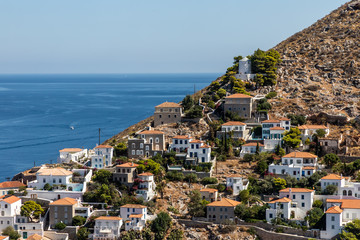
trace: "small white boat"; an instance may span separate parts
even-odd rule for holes
[[[73,130],[75,129],[74,126],[70,126],[70,129]]]

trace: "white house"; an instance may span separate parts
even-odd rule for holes
[[[120,207],[120,214],[123,219],[125,222],[125,230],[127,231],[131,229],[138,230],[142,230],[145,225],[146,225],[147,213],[147,207],[142,205],[134,204],[127,204]]]
[[[21,207],[21,199],[15,196],[11,196],[6,198],[3,195],[1,200],[0,198],[0,231],[3,231],[6,227],[10,226],[14,227],[16,216],[16,215],[20,215]]]
[[[328,185],[335,185],[337,188],[335,195],[346,196],[355,196],[356,198],[360,198],[360,182],[352,182],[350,177],[345,177],[335,174],[330,174],[320,179],[321,186],[321,190],[324,191]]]
[[[265,139],[269,139],[271,136],[271,129],[276,130],[275,127],[282,128],[281,130],[284,129],[284,131],[289,131],[291,126],[291,122],[290,119],[286,118],[281,118],[279,119],[265,120],[261,122],[262,126],[262,138]],[[278,132],[273,132],[273,134],[278,134]],[[279,130],[281,129],[276,129]],[[282,133],[283,135],[283,132]]]
[[[347,199],[341,198],[339,199],[326,199],[326,206],[327,209],[326,214],[326,231],[321,231],[320,234],[321,238],[330,239],[339,233],[340,233],[343,228],[347,223],[360,218],[360,199]]]
[[[140,182],[136,191],[137,197],[141,197],[146,201],[148,201],[152,199],[155,195],[155,191],[156,185],[154,180],[154,176],[152,173],[146,172],[138,175],[138,177],[140,180]]]
[[[242,148],[240,152],[240,157],[244,157],[245,154],[255,154],[257,146],[259,146],[259,152],[263,152],[264,150],[264,145],[262,143],[256,142],[249,142],[251,143],[247,143],[243,145],[242,144]]]
[[[11,191],[18,192],[20,187],[25,187],[26,185],[18,181],[8,181],[0,183],[0,195],[5,195],[9,193],[9,191]]]
[[[119,238],[120,236],[120,230],[123,223],[122,218],[115,216],[101,216],[97,218],[96,217],[95,222],[93,238],[95,240],[115,240]]]
[[[238,72],[240,73],[236,74],[236,78],[243,80],[249,81],[255,78],[256,74],[253,74],[251,71],[251,60],[250,60],[246,57],[242,59],[241,59],[238,64],[239,64]]]
[[[232,137],[236,139],[241,138],[246,140],[248,138],[249,130],[246,129],[246,124],[242,122],[236,121],[230,121],[223,124],[222,123],[221,130],[217,132],[217,137],[220,138],[221,138],[226,135],[227,135],[228,138],[232,133]]]
[[[77,162],[81,159],[84,158],[88,157],[88,153],[87,149],[75,148],[65,148],[61,150],[59,150],[59,152],[60,154],[58,158],[58,163],[68,163],[72,161]]]
[[[283,146],[283,142],[282,140],[284,135],[285,129],[286,128],[280,127],[274,127],[270,128],[270,133],[269,137],[264,139],[264,147],[266,151],[274,151],[278,144],[281,148]]]
[[[97,168],[99,169],[107,167],[112,165],[112,161],[114,148],[112,146],[108,145],[99,145],[94,148],[95,153],[92,155],[91,156],[91,167],[93,168]]]
[[[267,203],[268,204],[270,208],[266,209],[266,218],[267,222],[271,222],[272,220],[276,218],[289,219],[291,218],[290,213],[295,210],[292,210],[291,207],[291,201],[289,198],[285,197],[277,199],[274,199]]]
[[[169,149],[178,153],[180,152],[184,152],[188,149],[190,145],[190,141],[192,141],[192,137],[189,135],[177,135],[172,138],[172,142],[170,145]]]
[[[211,147],[204,142],[200,140],[193,140],[191,141],[190,142],[190,146],[188,150],[188,157],[198,159],[198,162],[202,162],[202,163],[211,161]]]
[[[290,214],[294,215],[294,219],[302,219],[306,216],[306,212],[312,208],[313,200],[315,191],[313,190],[302,188],[287,188],[279,191],[279,197],[281,198],[286,197],[290,199],[291,201],[291,207],[293,208],[297,208],[295,212]]]
[[[248,188],[249,183],[248,180],[243,178],[242,176],[238,175],[230,175],[226,177],[226,187],[231,187],[233,190],[233,195],[236,196],[242,191]]]
[[[282,163],[277,165],[273,164],[269,165],[268,172],[274,174],[289,175],[294,178],[299,179],[302,177],[309,177],[315,172],[318,165],[317,162],[317,156],[313,154],[306,152],[292,152],[282,157]]]
[[[49,184],[50,186],[59,185],[66,185],[70,184],[70,180],[73,174],[74,173],[63,168],[58,167],[56,168],[42,168],[37,172],[36,176],[36,180],[34,181],[29,182],[28,185],[30,188],[43,189],[45,184]]]
[[[330,130],[327,126],[321,125],[302,125],[297,128],[301,131],[301,137],[303,141],[306,141],[306,139],[312,140],[312,136],[316,133],[316,131],[321,129],[325,131],[325,137],[329,136]]]

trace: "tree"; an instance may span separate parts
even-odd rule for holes
[[[48,183],[46,183],[43,188],[44,190],[51,191],[52,190],[52,186]]]
[[[224,89],[220,89],[217,91],[217,95],[221,98],[224,98],[222,97],[226,96],[226,90]]]
[[[116,157],[123,156],[127,156],[127,147],[126,143],[122,142],[118,144],[114,147],[114,154]]]
[[[266,161],[265,160],[261,160],[257,163],[255,171],[261,175],[264,175],[268,169],[268,165]]]
[[[190,110],[188,110],[187,114],[186,112],[186,117],[189,118],[201,118],[203,115],[202,110],[203,112],[203,108],[202,107],[198,105],[194,105]]]
[[[6,227],[2,232],[2,235],[9,236],[10,240],[16,240],[20,238],[22,236],[11,226]]]
[[[329,153],[331,154],[326,154],[324,157],[324,161],[328,168],[332,168],[334,165],[340,162],[340,158],[335,154],[333,153]]]
[[[206,206],[209,202],[205,200],[201,200],[201,195],[199,191],[197,190],[195,190],[191,192],[189,196],[190,198],[190,202],[188,205],[189,215],[193,217],[201,217],[205,216],[205,210]]]
[[[313,203],[312,207],[317,208],[318,208],[322,209],[323,205],[323,202],[320,200],[315,200]]]
[[[283,148],[281,148],[280,144],[278,144],[275,149],[275,154],[276,154],[281,157],[285,155],[286,152],[285,151]]]
[[[197,175],[195,173],[191,173],[186,175],[184,180],[188,182],[193,183],[197,182]]]
[[[59,222],[55,224],[55,229],[62,230],[66,228],[66,224],[62,222]]]
[[[72,225],[75,226],[81,226],[86,222],[86,218],[78,215],[76,217],[75,215],[72,219]]]
[[[109,184],[112,178],[112,173],[109,171],[104,169],[100,169],[95,172],[92,178],[92,180],[101,184]]]
[[[326,133],[327,132],[323,129],[317,129],[316,132],[316,136],[322,138],[320,137],[325,137]]]
[[[79,229],[76,235],[78,240],[87,240],[88,238],[89,232],[87,228],[85,227],[83,227]]]
[[[271,110],[272,106],[271,105],[267,100],[267,98],[262,98],[264,99],[260,99],[258,102],[257,107],[257,111],[266,110]]]
[[[170,233],[168,237],[167,236],[167,240],[182,240],[183,238],[183,231],[180,229],[173,229]]]
[[[255,154],[259,155],[258,154],[260,153],[260,149],[259,142],[257,142]]]
[[[239,194],[239,198],[243,203],[247,203],[248,199],[249,201],[250,195],[249,191],[245,189],[246,190],[242,190]]]
[[[250,56],[251,61],[252,65],[252,72],[256,74],[256,80],[255,78],[256,83],[260,86],[275,85],[277,76],[276,74],[278,62],[279,64],[281,60],[280,58],[280,54],[276,51],[277,50],[271,49],[267,51],[266,52],[259,49],[257,49],[252,56]]]
[[[38,218],[44,211],[41,206],[42,205],[35,203],[37,202],[31,201],[26,201],[21,207],[21,215],[24,216],[29,217],[32,222],[33,218]]]
[[[298,148],[300,146],[301,140],[301,133],[299,129],[297,128],[291,128],[290,131],[286,131],[285,134],[285,136],[283,138],[284,143],[288,146],[292,148]]]
[[[150,172],[154,174],[155,175],[159,175],[162,170],[161,165],[153,160],[151,159],[146,159],[148,160],[143,160],[139,161],[137,169],[140,173],[145,172]]]
[[[182,101],[181,105],[182,105],[185,111],[189,110],[194,104],[194,100],[191,95],[187,95]]]
[[[218,182],[217,178],[211,177],[204,177],[201,181],[201,182],[203,185],[212,184],[217,184]]]
[[[327,185],[324,191],[325,194],[328,195],[334,195],[337,191],[337,189],[338,191],[337,186],[333,185]]]
[[[163,180],[159,182],[156,186],[156,191],[160,193],[161,199],[163,199],[165,187],[166,187],[166,180]]]
[[[360,239],[360,220],[358,219],[356,219],[351,222],[347,223],[344,228],[344,230],[340,235],[340,239],[345,240],[351,240]]]
[[[305,220],[309,222],[310,227],[314,227],[317,224],[324,214],[323,210],[319,208],[313,208],[307,212],[307,217],[306,215]]]
[[[155,239],[158,240],[163,239],[166,234],[166,233],[171,226],[172,222],[172,220],[168,213],[164,212],[160,212],[157,216],[155,220],[152,222],[151,227],[152,232],[156,233],[155,234]]]
[[[306,117],[303,115],[288,114],[287,117],[291,120],[291,124],[296,126],[303,125],[306,123]]]
[[[282,189],[285,189],[286,185],[286,180],[281,178],[274,178],[273,181],[274,187],[276,192],[277,191],[278,191]]]

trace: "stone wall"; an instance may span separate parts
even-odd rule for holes
[[[360,159],[360,156],[349,156],[339,155],[340,160],[344,162],[349,163],[354,161],[358,159]]]

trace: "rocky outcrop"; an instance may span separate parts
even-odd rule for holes
[[[280,100],[274,100],[275,110],[282,110],[285,112],[296,112],[306,114],[324,112],[331,114],[343,114],[353,119],[360,114],[360,9],[360,1],[356,0],[342,6],[304,30],[295,34],[279,44],[274,48],[280,53],[283,60],[278,70],[278,81],[277,90]]]

